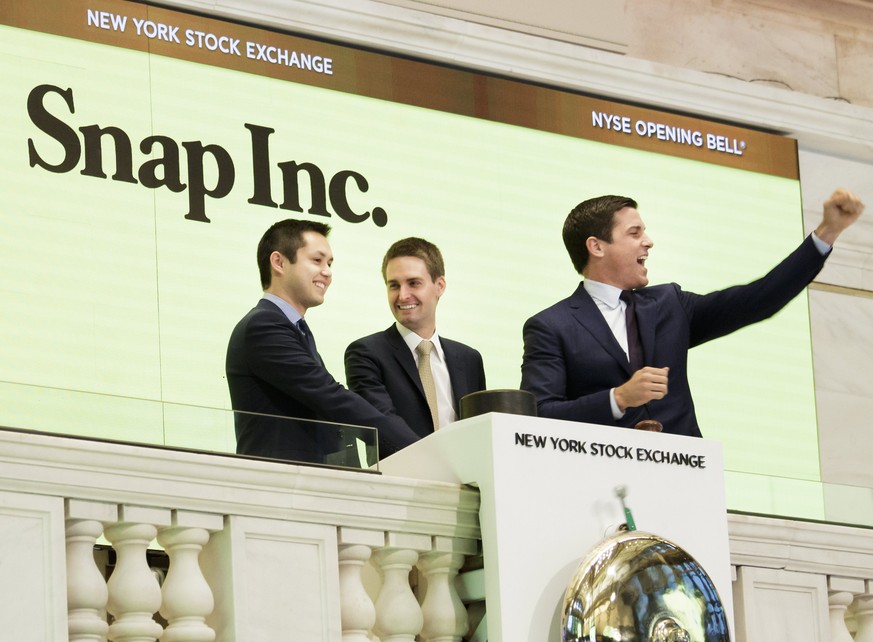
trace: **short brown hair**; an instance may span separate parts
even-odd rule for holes
[[[415,257],[421,259],[425,264],[427,270],[433,281],[445,274],[444,264],[442,255],[438,247],[432,243],[424,239],[416,237],[409,237],[396,242],[387,250],[382,263],[382,272],[383,280],[387,280],[386,275],[387,264],[392,259],[400,257]]]
[[[576,206],[569,214],[565,220],[562,233],[564,243],[576,271],[581,275],[588,262],[589,256],[587,245],[587,238],[593,237],[612,243],[612,231],[615,225],[614,214],[625,207],[637,208],[636,201],[628,197],[607,195],[586,200]]]

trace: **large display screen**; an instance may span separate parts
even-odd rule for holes
[[[211,450],[234,450],[232,420],[198,420],[198,409],[230,409],[223,363],[230,329],[261,297],[254,249],[265,228],[283,217],[309,218],[333,225],[334,278],[324,304],[307,314],[329,371],[342,382],[344,349],[351,341],[392,324],[380,271],[382,255],[393,241],[416,234],[437,243],[445,256],[448,287],[438,309],[438,332],[477,347],[484,357],[489,388],[519,387],[523,323],[531,315],[572,293],[579,280],[561,243],[561,226],[570,208],[588,197],[613,193],[635,197],[654,244],[648,264],[652,283],[674,281],[691,291],[704,292],[755,279],[783,258],[803,237],[795,142],[776,135],[134,3],[67,0],[0,6],[0,114],[2,252],[0,256],[0,425]],[[737,486],[753,492],[739,508],[766,509],[752,495],[782,479],[817,481],[819,472],[807,297],[803,294],[772,320],[691,351],[690,371],[703,436],[721,441]]]

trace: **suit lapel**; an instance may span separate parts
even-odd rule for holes
[[[653,365],[654,360],[655,342],[655,336],[657,321],[657,305],[656,301],[645,296],[644,290],[637,291],[636,304],[636,309],[638,325],[644,356],[644,365]]]
[[[306,339],[301,333],[299,328],[294,325],[278,305],[268,299],[261,298],[256,307],[276,314],[278,319],[280,317],[287,326],[289,331],[308,353],[312,354]],[[324,367],[324,363],[316,347],[316,352],[313,356],[318,364]]]
[[[426,399],[413,355],[394,324],[392,324],[384,333],[387,342],[392,349],[392,356],[396,360],[410,380],[413,385],[418,391],[422,399]]]
[[[576,291],[570,299],[570,306],[573,316],[618,364],[630,375],[630,367],[627,356],[617,341],[596,304],[580,282]]]

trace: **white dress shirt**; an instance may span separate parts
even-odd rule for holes
[[[591,297],[623,351],[628,355],[627,333],[625,312],[627,304],[619,298],[622,290],[614,286],[589,279],[585,279],[582,286]],[[620,409],[615,399],[614,388],[609,391],[610,404],[613,418],[617,420],[622,418],[625,414]]]
[[[429,338],[434,347],[430,355],[430,362],[437,395],[439,427],[443,427],[455,421],[457,417],[454,406],[452,386],[443,350],[437,332],[434,332],[433,336]],[[425,339],[421,337],[411,330],[397,322],[396,327],[401,336],[410,350],[418,367],[419,356],[416,350],[419,343]]]
[[[627,330],[626,325],[626,303],[620,299],[622,290],[614,286],[588,279],[584,279],[583,286],[595,303],[622,349],[628,356]]]

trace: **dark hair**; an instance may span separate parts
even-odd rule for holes
[[[611,243],[614,224],[614,213],[626,207],[637,208],[637,202],[629,197],[606,195],[584,201],[571,210],[564,223],[562,235],[564,243],[576,271],[581,275],[588,262],[589,254],[586,242],[589,237],[594,237]]]
[[[270,256],[274,251],[278,251],[292,263],[296,262],[297,251],[306,244],[302,235],[306,232],[314,232],[327,237],[330,231],[330,226],[325,223],[292,219],[286,219],[274,223],[263,235],[258,245],[257,252],[257,261],[262,286],[264,290],[270,286],[272,277],[270,263]]]
[[[440,251],[436,245],[424,239],[416,237],[409,237],[396,242],[387,250],[382,263],[382,277],[386,280],[386,271],[388,262],[394,258],[403,257],[416,257],[423,261],[433,281],[445,274],[443,258]]]

